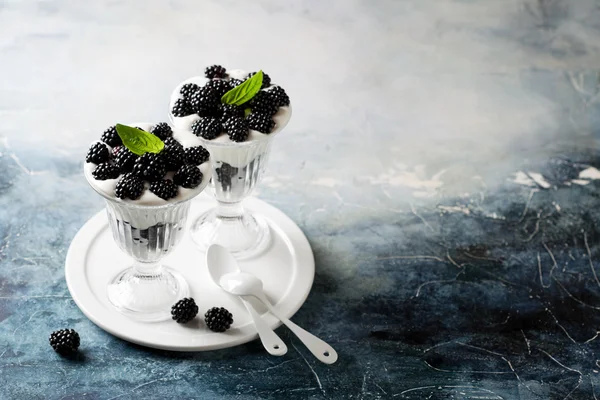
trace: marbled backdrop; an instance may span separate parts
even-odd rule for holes
[[[172,397],[203,399],[305,398],[492,399],[594,399],[600,397],[600,183],[598,138],[600,118],[600,4],[593,0],[467,0],[205,1],[0,1],[0,399],[159,399]],[[321,365],[282,327],[278,331],[291,346],[285,358],[271,358],[255,342],[227,350],[195,354],[149,350],[114,338],[86,319],[71,299],[64,280],[63,263],[71,239],[86,220],[102,207],[102,200],[89,189],[81,172],[86,146],[115,121],[165,120],[170,90],[182,79],[197,74],[212,62],[251,70],[262,68],[287,89],[295,106],[292,123],[276,140],[269,171],[257,194],[290,215],[306,233],[313,247],[317,265],[314,289],[294,320],[333,344],[341,358],[334,366]],[[60,359],[47,344],[48,333],[63,326],[74,327],[83,336],[82,355],[74,360]]]

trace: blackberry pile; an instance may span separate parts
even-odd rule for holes
[[[243,79],[232,78],[223,66],[213,65],[205,68],[205,76],[208,80],[203,86],[193,83],[187,83],[182,85],[179,91],[180,96],[172,106],[171,113],[174,117],[196,116],[191,126],[192,133],[207,140],[214,139],[226,133],[233,142],[242,142],[247,140],[251,129],[266,134],[272,133],[276,125],[273,117],[278,111],[280,107],[286,107],[290,105],[290,100],[284,89],[279,86],[272,84],[270,76],[263,72],[263,79],[261,90],[250,100],[240,106],[231,105],[223,103],[221,99],[224,94],[254,76],[258,72],[252,72]]]
[[[200,185],[203,179],[203,175],[197,166],[209,160],[209,153],[203,146],[197,146],[185,148],[173,135],[172,128],[164,121],[151,127],[149,131],[164,142],[163,150],[159,153],[145,153],[139,156],[130,151],[123,143],[114,125],[105,130],[101,137],[101,141],[92,144],[86,156],[86,162],[96,164],[92,172],[93,178],[100,181],[109,180],[116,180],[115,194],[116,198],[136,200],[147,190],[164,200],[168,200],[177,196],[180,188],[193,189]],[[200,90],[197,85],[182,86],[182,93],[188,93]],[[201,129],[202,133],[217,129],[206,124]],[[219,121],[212,117],[218,129],[222,129]]]

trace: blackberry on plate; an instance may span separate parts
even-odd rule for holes
[[[243,118],[244,116],[244,112],[243,108],[235,105],[229,104],[221,104],[220,108],[221,114],[220,118],[223,122],[233,117]]]
[[[193,114],[194,112],[192,109],[190,102],[186,99],[185,99],[179,98],[181,99],[177,99],[171,111],[172,115],[176,117],[184,117]]]
[[[125,147],[121,146],[114,159],[114,165],[121,171],[119,172],[125,173],[132,172],[135,163],[138,158],[138,156]]]
[[[182,146],[177,142],[177,144],[170,143],[165,145],[164,149],[160,153],[165,163],[166,167],[168,171],[177,171],[180,166],[183,165],[184,161],[185,154]]]
[[[174,176],[174,183],[185,188],[193,189],[199,185],[202,181],[203,175],[197,167],[193,165],[182,165],[179,169]]]
[[[244,82],[244,81],[239,79],[233,78],[232,78],[228,81],[230,88],[233,88],[240,85],[240,84]]]
[[[50,344],[55,351],[61,354],[69,354],[73,353],[77,351],[80,345],[80,339],[79,335],[75,330],[71,329],[61,329],[51,333],[49,340]]]
[[[226,69],[223,67],[219,65],[214,65],[207,67],[205,70],[205,76],[210,79],[219,78],[224,78],[226,75]]]
[[[248,116],[247,121],[249,128],[267,134],[271,132],[275,124],[271,116],[265,114],[257,113],[252,113]]]
[[[133,173],[139,177],[146,180],[151,182],[156,181],[160,179],[165,175],[166,171],[166,167],[165,163],[160,154],[150,153],[144,153],[144,154],[136,160],[133,169]]]
[[[177,196],[178,190],[177,186],[169,179],[163,179],[151,183],[149,189],[153,193],[159,197],[165,200],[169,200],[169,199]]]
[[[269,76],[263,71],[263,79],[261,89],[267,88],[271,84],[271,80]],[[257,73],[258,72],[253,72],[251,73],[250,73],[246,79],[246,80],[249,79]]]
[[[109,160],[109,156],[110,156],[108,148],[104,143],[100,142],[94,142],[90,147],[88,152],[86,156],[86,162],[92,162],[90,163],[100,164]]]
[[[190,147],[184,149],[185,157],[185,162],[192,165],[199,165],[207,161],[210,156],[208,151],[204,147],[200,146],[196,146]]]
[[[166,122],[162,122],[153,126],[150,130],[150,132],[159,138],[164,141],[167,137],[171,137],[173,133],[171,128]]]
[[[232,117],[223,123],[223,127],[228,134],[231,140],[237,142],[242,142],[246,140],[249,134],[248,122],[244,119],[236,117]]]
[[[199,89],[198,85],[194,83],[187,83],[181,86],[180,93],[185,99],[190,99],[193,93]]]
[[[132,173],[127,173],[118,181],[116,186],[115,193],[116,197],[123,199],[130,198],[128,199],[134,200],[140,197],[144,189],[144,184],[142,180],[138,177]]]
[[[200,114],[212,113],[219,103],[217,96],[213,90],[209,88],[207,83],[207,85],[194,93],[191,98],[190,103],[192,112]]]
[[[194,134],[209,140],[213,139],[220,135],[222,131],[222,126],[220,122],[216,118],[210,117],[201,117],[192,124],[191,128]]]
[[[205,323],[209,329],[215,332],[224,332],[229,329],[233,321],[233,316],[229,311],[222,307],[214,307],[205,312]]]
[[[114,147],[118,146],[122,144],[122,141],[117,132],[115,126],[111,126],[105,130],[101,138],[102,141],[108,145],[112,147]]]
[[[120,171],[118,167],[112,164],[105,162],[106,163],[99,164],[96,168],[92,173],[95,179],[99,180],[116,179],[120,175]]]
[[[282,106],[287,106],[290,104],[290,100],[284,89],[279,86],[274,86],[273,88],[269,90],[269,93],[273,99],[274,103],[279,107]]]
[[[214,79],[210,81],[205,85],[205,88],[208,88],[214,92],[219,99],[228,91],[232,88],[231,87],[228,81],[223,80],[219,79]]]
[[[274,115],[277,112],[278,106],[275,104],[273,96],[267,91],[262,90],[257,93],[255,97],[250,100],[249,105],[253,112],[255,112],[269,115],[270,116]]]
[[[191,298],[184,298],[171,307],[171,311],[172,319],[179,323],[186,323],[192,320],[197,315],[198,311],[198,307],[196,304],[194,299],[190,297]]]

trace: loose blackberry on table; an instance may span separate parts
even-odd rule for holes
[[[177,196],[178,190],[177,186],[171,180],[167,179],[163,179],[151,183],[149,189],[153,193],[164,200],[168,200],[172,198]]]
[[[196,92],[199,88],[198,84],[192,83],[187,83],[181,86],[180,93],[183,97],[187,99],[191,99],[192,94]]]
[[[171,111],[174,116],[179,117],[184,117],[193,114],[194,112],[191,105],[190,101],[186,99],[180,98],[181,99],[177,99]]]
[[[122,145],[113,160],[115,166],[119,169],[121,173],[125,173],[132,172],[134,164],[139,157],[130,151],[130,150],[123,146]]]
[[[50,344],[55,351],[61,354],[70,354],[75,353],[78,349],[80,345],[80,336],[75,330],[71,329],[61,329],[51,333],[49,340]]]
[[[116,179],[120,175],[120,171],[118,167],[108,162],[100,163],[92,173],[95,178],[99,180]]]
[[[272,130],[275,124],[271,116],[265,114],[257,113],[251,113],[247,118],[248,127],[251,129],[256,130],[262,133],[269,134]]]
[[[173,134],[172,128],[165,122],[161,122],[153,126],[150,130],[150,132],[159,138],[164,141],[167,138],[172,136]]]
[[[90,163],[100,164],[109,160],[110,154],[108,148],[104,143],[100,142],[96,142],[91,145],[86,156],[86,162],[92,162]]]
[[[116,197],[123,199],[130,198],[128,199],[135,200],[140,197],[144,189],[144,182],[138,177],[132,173],[127,173],[118,181],[116,186],[115,193]]]
[[[195,146],[193,147],[189,147],[184,149],[185,155],[185,162],[192,165],[199,165],[209,160],[210,155],[208,151],[204,147],[200,146]]]
[[[160,154],[152,153],[145,153],[137,159],[134,164],[133,171],[134,174],[141,178],[151,182],[156,181],[160,179],[165,175],[166,171],[166,166],[164,160]]]
[[[224,332],[229,329],[233,321],[233,316],[229,311],[222,307],[214,307],[205,312],[205,323],[209,329],[215,332]]]
[[[192,124],[191,128],[192,132],[196,135],[204,138],[210,140],[215,138],[221,134],[223,128],[220,122],[216,118],[210,117],[201,117]]]
[[[122,141],[117,132],[115,126],[110,126],[112,127],[107,128],[102,135],[101,140],[108,145],[112,147],[118,146],[122,144]]]
[[[205,74],[206,78],[211,79],[218,78],[222,78],[226,77],[226,69],[223,67],[219,65],[214,65],[207,67],[205,70]]]
[[[195,318],[199,310],[193,298],[184,298],[178,301],[175,305],[172,306],[171,311],[172,319],[179,323],[186,323],[190,321]]]
[[[185,188],[192,189],[198,186],[202,182],[203,175],[197,167],[193,165],[182,165],[179,169],[174,176],[173,180],[175,184],[181,186]]]

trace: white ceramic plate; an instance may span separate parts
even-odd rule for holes
[[[174,252],[164,259],[164,264],[176,269],[186,278],[190,286],[190,290],[200,309],[197,318],[187,324],[178,324],[172,320],[152,323],[134,321],[117,312],[108,300],[106,289],[109,281],[122,269],[133,262],[115,244],[108,226],[105,211],[103,210],[87,221],[72,241],[66,259],[65,272],[68,288],[74,300],[83,313],[98,326],[110,333],[127,341],[150,347],[178,351],[203,351],[235,346],[258,338],[249,315],[239,299],[224,292],[210,280],[205,262],[205,255],[196,248],[187,234]],[[314,275],[314,261],[313,254],[307,239],[295,223],[279,210],[258,199],[250,198],[244,202],[247,209],[265,216],[271,229],[272,243],[265,253],[258,257],[240,261],[241,270],[250,271],[263,280],[266,294],[284,315],[291,317],[303,304],[312,286]],[[206,328],[203,321],[203,314],[212,306],[223,306],[233,313],[234,321],[232,328],[225,333],[215,333]],[[213,206],[215,201],[205,196],[193,200],[188,221],[188,225],[202,212]],[[254,302],[266,323],[273,328],[281,324],[258,303]]]

